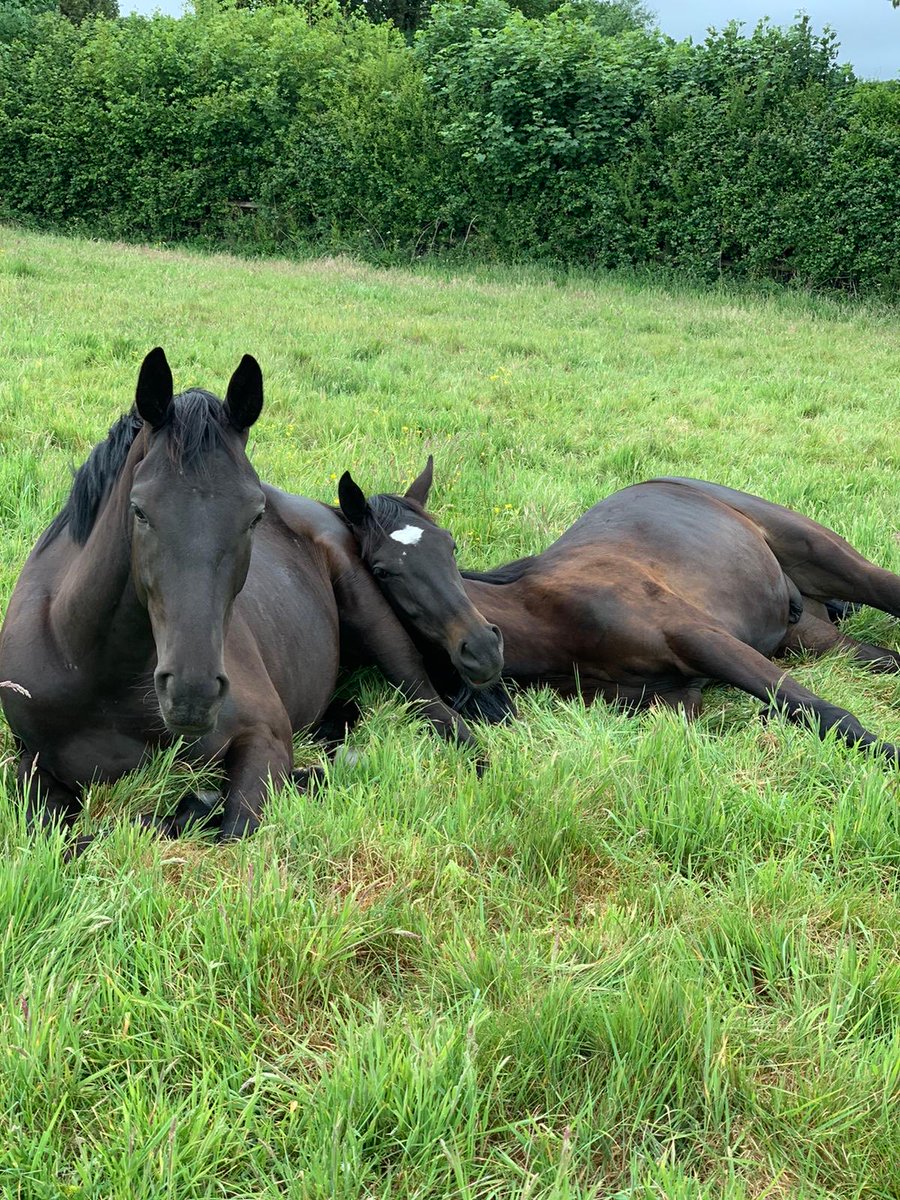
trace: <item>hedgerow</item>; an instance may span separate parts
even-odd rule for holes
[[[650,28],[614,25],[602,6],[575,2],[536,18],[500,0],[447,0],[436,5],[412,45],[389,24],[374,24],[362,17],[294,8],[214,9],[179,18],[88,19],[76,26],[54,13],[17,10],[0,23],[0,209],[3,215],[109,235],[169,240],[200,238],[274,251],[310,246],[390,253],[463,246],[483,255],[602,265],[665,266],[706,278],[727,274],[871,291],[896,289],[900,246],[897,206],[900,159],[900,87],[861,83],[838,61],[834,36],[815,33],[806,17],[784,30],[762,25],[748,35],[732,24],[700,44],[676,43]]]

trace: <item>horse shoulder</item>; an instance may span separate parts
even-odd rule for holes
[[[278,516],[285,527],[294,537],[300,539],[316,551],[325,564],[332,582],[357,565],[361,566],[352,534],[340,516],[329,506],[309,498],[284,492],[266,484],[265,489],[269,509]]]
[[[401,627],[371,574],[361,560],[355,539],[340,515],[327,505],[266,487],[268,503],[292,536],[307,547],[320,567],[334,598],[341,631],[342,654],[367,659],[370,644],[389,631],[391,637],[406,642],[407,638]]]

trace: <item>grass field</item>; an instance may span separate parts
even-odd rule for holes
[[[757,721],[758,703],[730,689],[712,689],[694,726],[660,710],[637,719],[536,694],[521,699],[521,722],[481,733],[491,766],[480,780],[374,677],[359,682],[367,716],[352,738],[366,752],[361,766],[336,765],[321,793],[273,798],[265,827],[246,844],[158,843],[134,830],[127,817],[180,796],[186,771],[166,760],[90,797],[86,824],[111,829],[78,863],[63,865],[58,842],[26,838],[6,781],[0,804],[0,1196],[83,1200],[350,1197],[900,1197],[900,826],[896,771],[799,728]],[[166,347],[179,388],[199,383],[220,392],[242,352],[254,352],[266,373],[267,403],[250,448],[263,478],[329,502],[346,466],[373,492],[399,486],[436,455],[435,513],[455,530],[463,563],[481,567],[540,548],[602,494],[659,472],[700,476],[756,491],[831,524],[877,562],[898,571],[898,316],[784,293],[774,299],[501,269],[380,271],[345,260],[263,263],[45,237],[0,228],[0,609],[33,542],[65,497],[70,472],[132,399],[139,359],[156,343]],[[894,741],[900,739],[899,683],[833,659],[796,663],[796,676]],[[900,646],[900,631],[888,617],[864,611],[851,624],[874,640]],[[11,739],[2,727],[0,756],[11,762]]]

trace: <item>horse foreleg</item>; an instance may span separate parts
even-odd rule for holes
[[[231,840],[246,836],[255,831],[260,824],[262,809],[270,784],[277,789],[285,783],[290,773],[292,755],[289,742],[267,729],[253,729],[237,735],[233,740],[226,754],[224,762],[228,783],[221,826],[218,834],[219,840]]]
[[[760,653],[723,630],[699,626],[666,632],[666,643],[678,659],[681,670],[687,675],[704,676],[731,684],[769,704],[795,722],[812,726],[822,738],[831,728],[850,746],[874,747],[895,763],[900,756],[897,747],[881,740],[863,726],[853,714],[824,700],[801,685]]]
[[[29,830],[37,827],[46,828],[56,825],[69,828],[82,810],[82,802],[74,791],[61,783],[51,774],[39,765],[39,755],[25,752],[20,756],[17,767],[17,778],[20,790],[26,802],[26,820]]]
[[[475,737],[462,717],[440,698],[423,668],[419,671],[414,668],[406,669],[395,660],[389,663],[377,662],[388,681],[401,691],[405,698],[416,703],[420,713],[434,728],[439,735],[446,740],[466,746],[477,746]]]
[[[335,587],[340,612],[342,648],[350,646],[358,663],[377,666],[388,681],[398,688],[406,699],[417,703],[422,714],[445,739],[465,745],[475,744],[474,736],[461,716],[441,699],[412,640],[383,596],[374,579],[362,570],[348,573]]]
[[[805,611],[797,624],[789,628],[787,636],[779,652],[808,653],[817,656],[836,649],[848,651],[855,660],[864,664],[873,670],[881,672],[900,672],[900,655],[890,649],[863,642],[844,633],[829,621],[820,618]]]

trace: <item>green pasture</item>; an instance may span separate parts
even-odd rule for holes
[[[636,719],[539,694],[522,696],[518,724],[480,732],[490,769],[478,780],[466,756],[445,745],[374,675],[356,682],[366,717],[353,735],[362,764],[337,763],[320,792],[273,797],[263,830],[246,844],[160,843],[134,829],[133,814],[177,801],[188,773],[167,758],[89,798],[86,827],[109,830],[78,862],[63,864],[58,841],[27,838],[12,797],[12,739],[0,733],[0,1197],[92,1200],[505,1198],[900,1197],[900,820],[896,770],[796,727],[758,722],[759,703],[730,689],[711,689],[696,724],[659,710]],[[199,384],[220,392],[244,351],[261,360],[268,396],[249,449],[264,479],[330,502],[345,467],[371,492],[401,486],[435,453],[434,513],[455,532],[464,564],[484,567],[543,547],[595,500],[621,486],[664,472],[709,478],[760,493],[825,521],[877,562],[900,572],[897,312],[796,295],[690,290],[631,279],[479,267],[379,270],[342,258],[294,264],[52,238],[0,228],[0,611],[30,546],[65,498],[71,471],[130,402],[143,353],[162,343],[181,387]],[[795,675],[890,739],[900,741],[900,685],[836,658],[795,662]],[[865,610],[850,623],[871,640],[900,646],[893,620]]]

